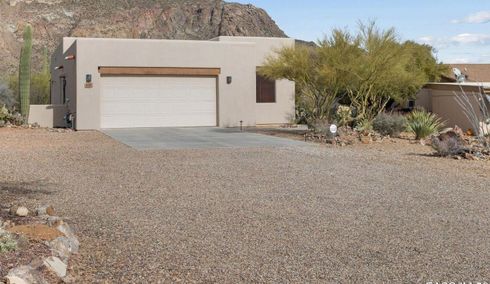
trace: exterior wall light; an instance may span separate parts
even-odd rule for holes
[[[75,60],[76,58],[76,56],[74,55],[69,55],[65,57],[65,60]]]
[[[227,76],[226,80],[227,84],[231,84],[232,82],[232,76]]]
[[[93,88],[92,77],[92,75],[90,74],[86,74],[85,77],[85,88]]]
[[[59,70],[64,69],[64,66],[62,65],[55,67],[54,70]]]

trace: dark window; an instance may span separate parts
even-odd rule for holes
[[[66,77],[62,76],[61,78],[60,76],[61,90],[61,98],[62,104],[66,104],[67,100],[66,93],[66,87],[67,83],[66,81]]]
[[[259,103],[275,103],[276,101],[276,82],[273,80],[268,79],[257,74],[256,79],[256,102]]]

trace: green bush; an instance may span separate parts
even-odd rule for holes
[[[412,132],[416,135],[416,139],[424,139],[431,135],[436,133],[442,128],[444,124],[438,116],[434,114],[429,113],[424,110],[415,110],[407,116],[408,124],[408,130]]]
[[[17,103],[16,99],[15,94],[9,87],[0,83],[0,106],[4,106],[8,109],[12,109]]]
[[[367,119],[363,119],[356,122],[355,130],[366,135],[372,132],[373,130],[373,126],[372,122]]]
[[[374,130],[383,135],[388,135],[392,137],[399,137],[400,133],[406,130],[407,126],[407,120],[405,116],[398,114],[394,114],[382,113],[377,116],[373,122],[373,126]]]
[[[50,104],[50,90],[51,78],[50,74],[49,69],[50,62],[47,48],[44,48],[43,55],[43,60],[42,67],[41,71],[32,75],[31,86],[30,103],[35,105],[38,104]]]
[[[6,233],[0,233],[0,253],[4,253],[16,250],[17,248],[17,242],[13,239],[11,235]]]
[[[3,121],[10,119],[10,113],[8,109],[4,106],[0,107],[0,120]]]
[[[31,87],[30,103],[34,105],[45,104],[49,104],[50,100],[50,78],[49,74],[41,73],[37,73],[32,76]]]
[[[317,119],[309,123],[309,128],[314,130],[315,133],[330,133],[329,129],[331,124],[329,123],[327,119]]]
[[[0,106],[0,127],[3,127],[7,122],[11,124],[19,126],[20,125],[24,124],[25,120],[23,116],[19,113],[14,111],[11,111],[4,106]]]

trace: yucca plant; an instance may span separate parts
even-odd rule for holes
[[[416,139],[420,140],[425,138],[440,131],[444,124],[440,118],[436,115],[432,113],[429,113],[424,110],[415,110],[407,116],[408,124],[408,130],[412,132],[416,135]]]

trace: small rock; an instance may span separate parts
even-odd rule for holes
[[[372,142],[372,138],[369,136],[365,135],[361,135],[360,137],[360,141],[364,144],[370,144]]]
[[[3,228],[7,229],[15,225],[11,220],[7,220],[3,223],[2,227],[3,225]]]
[[[51,206],[43,206],[36,209],[36,212],[38,216],[43,216],[47,215],[49,216],[53,216],[55,215],[55,211],[53,207]]]
[[[453,130],[455,133],[456,134],[460,137],[464,137],[465,135],[464,131],[458,126],[456,125],[453,129]]]
[[[66,277],[67,273],[67,264],[66,264],[57,257],[52,256],[47,258],[44,261],[44,265],[50,270],[55,273],[58,277],[62,278]]]
[[[17,209],[18,211],[19,206],[15,205],[13,205],[11,206],[9,211],[10,215],[16,215]]]
[[[464,155],[465,159],[476,161],[481,160],[476,156],[474,155],[469,153],[465,153]]]
[[[6,279],[5,280],[6,284],[28,284],[30,283],[20,277],[14,276],[8,276],[4,278]]]
[[[49,216],[47,219],[47,224],[52,227],[58,227],[58,226],[63,224],[63,222],[62,218],[55,216]]]
[[[64,261],[68,260],[71,254],[77,253],[79,249],[78,241],[74,243],[73,239],[66,237],[59,237],[54,240],[48,243],[52,250],[55,254],[57,256]]]
[[[32,268],[37,270],[37,269],[41,268],[44,264],[44,259],[40,257],[35,257],[29,264]]]
[[[29,211],[26,207],[22,206],[20,208],[19,206],[16,212],[16,215],[21,217],[25,217],[28,216],[29,212]]]
[[[77,246],[79,245],[78,240],[73,231],[69,225],[65,223],[63,223],[56,227],[56,229],[62,233],[67,237],[70,239],[72,239],[73,242],[77,244]]]

